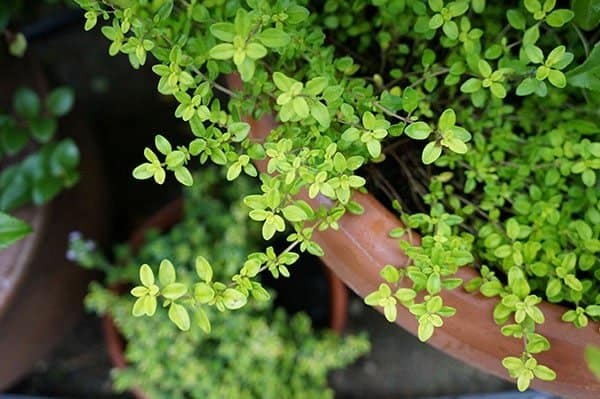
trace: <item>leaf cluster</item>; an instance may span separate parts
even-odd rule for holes
[[[368,341],[362,336],[337,337],[334,333],[313,331],[309,317],[301,313],[291,316],[274,307],[272,299],[249,303],[240,309],[236,300],[241,296],[229,287],[221,291],[214,281],[230,279],[246,256],[258,243],[259,234],[251,224],[239,198],[257,187],[246,179],[238,179],[222,191],[219,183],[225,174],[209,169],[195,175],[195,186],[185,190],[185,213],[182,220],[166,233],[151,231],[137,254],[133,254],[128,246],[117,247],[115,262],[108,262],[95,251],[84,248],[87,244],[83,238],[75,236],[70,244],[76,258],[107,273],[107,285],[117,283],[131,286],[138,284],[138,273],[142,274],[142,285],[133,289],[136,298],[126,293],[116,294],[98,283],[93,284],[86,300],[87,307],[102,314],[110,314],[127,341],[126,354],[129,366],[113,374],[115,388],[120,391],[138,387],[152,397],[230,398],[333,397],[333,392],[327,388],[327,374],[330,370],[343,367],[368,350]],[[153,317],[131,318],[132,305],[134,310],[154,313]],[[223,304],[223,313],[215,306],[203,306],[204,299]],[[185,296],[192,294],[198,306],[190,307]],[[204,258],[197,258],[196,253],[202,253],[211,259],[212,268]],[[138,267],[140,263],[161,266],[154,270],[148,266]],[[179,331],[188,327],[188,323],[194,325],[186,333]],[[194,287],[188,292],[184,291],[187,286]],[[167,306],[156,306],[160,301]],[[159,288],[160,296],[154,296]]]

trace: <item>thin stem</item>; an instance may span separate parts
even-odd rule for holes
[[[589,46],[588,42],[579,28],[573,23],[571,23],[571,25],[577,34],[583,46],[586,58],[589,57]]]
[[[444,68],[442,69],[437,71],[429,75],[425,75],[414,82],[410,85],[407,87],[413,88],[415,87],[422,82],[432,77],[435,77],[449,72],[449,68]]]
[[[412,123],[412,121],[408,118],[399,115],[388,109],[382,105],[377,101],[376,101],[372,103],[374,106],[382,111],[387,115],[398,119],[408,124]]]

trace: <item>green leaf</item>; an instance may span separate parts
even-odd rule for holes
[[[49,142],[52,138],[56,132],[57,128],[57,124],[55,119],[44,117],[40,117],[42,118],[37,118],[30,121],[31,133],[38,142],[45,143]]]
[[[567,81],[565,75],[560,71],[555,69],[551,69],[549,72],[548,79],[553,86],[560,88],[564,88],[566,85]]]
[[[444,111],[441,115],[438,122],[438,126],[441,131],[445,131],[448,130],[454,126],[456,122],[456,116],[454,110],[449,108]]]
[[[434,14],[429,21],[428,25],[430,29],[437,29],[444,24],[444,20],[441,14]]]
[[[542,7],[540,3],[540,0],[524,0],[524,3],[526,10],[533,14],[537,12],[541,11]]]
[[[209,54],[210,57],[215,59],[222,60],[226,60],[232,58],[234,53],[234,48],[232,44],[228,43],[223,43],[217,45],[210,49]]]
[[[528,373],[528,371],[525,371],[525,372],[519,375],[517,379],[517,387],[520,392],[523,392],[528,389],[531,381],[531,377]]]
[[[457,25],[455,21],[450,20],[445,22],[442,27],[443,32],[451,39],[456,40],[458,37],[459,30]]]
[[[409,303],[414,300],[416,296],[416,292],[414,290],[407,288],[399,288],[394,295],[400,302],[405,303]]]
[[[553,370],[546,366],[542,365],[537,365],[533,370],[535,377],[545,381],[552,381],[556,379],[556,374]]]
[[[550,344],[548,340],[543,336],[537,333],[527,334],[527,345],[526,349],[531,353],[539,353],[550,349]]]
[[[488,297],[492,297],[498,295],[502,292],[503,288],[501,282],[497,280],[492,280],[494,281],[488,281],[482,284],[480,288],[478,289],[480,290],[482,295]]]
[[[13,155],[18,153],[27,145],[28,141],[28,137],[26,132],[24,129],[13,126],[5,128],[4,132],[0,132],[4,134],[1,135],[2,142],[0,143],[4,146],[4,150],[10,155]]]
[[[294,111],[298,116],[299,117],[303,119],[307,117],[310,113],[310,110],[306,101],[303,97],[296,97],[292,100],[292,104]]]
[[[485,77],[489,77],[492,73],[492,69],[488,62],[482,59],[481,58],[478,62],[478,69],[482,76]]]
[[[517,239],[519,235],[520,229],[519,223],[513,218],[510,219],[506,221],[506,231],[509,238],[513,241]]]
[[[429,294],[436,294],[440,292],[441,288],[441,281],[439,273],[435,273],[430,274],[427,280],[426,288]]]
[[[169,318],[180,330],[185,331],[189,330],[190,326],[190,318],[188,313],[184,306],[176,303],[172,303],[169,308],[168,314]]]
[[[212,282],[213,273],[212,268],[207,260],[202,256],[197,256],[195,262],[195,269],[198,276],[204,281],[208,283]]]
[[[33,204],[40,205],[49,201],[55,197],[60,192],[63,187],[62,181],[59,178],[48,177],[43,179],[37,180],[34,183],[32,194]]]
[[[132,174],[135,179],[142,180],[150,178],[154,176],[155,170],[154,166],[152,164],[148,163],[144,163],[144,164],[139,165],[133,170]]]
[[[544,55],[541,49],[538,47],[534,45],[528,45],[524,46],[525,53],[527,57],[532,63],[539,64],[543,62],[544,60]]]
[[[251,127],[248,123],[244,122],[232,122],[234,123],[230,123],[228,127],[228,131],[235,137],[235,141],[240,142],[244,140],[248,135],[250,131]]]
[[[477,91],[480,90],[481,86],[481,80],[477,78],[470,78],[462,84],[460,88],[461,92],[469,94]]]
[[[156,297],[152,296],[146,296],[142,298],[140,298],[144,300],[144,306],[145,314],[148,316],[153,316],[155,313],[157,306],[157,301]]]
[[[301,207],[294,205],[289,205],[282,209],[283,216],[288,220],[292,222],[299,222],[304,221],[308,219],[308,215]]]
[[[418,328],[418,337],[420,341],[424,342],[428,340],[432,336],[434,331],[434,327],[432,323],[427,320],[423,320],[425,321],[420,322]]]
[[[384,314],[386,318],[389,322],[393,322],[396,320],[397,316],[397,308],[395,303],[389,303],[384,306]]]
[[[569,71],[567,74],[568,83],[573,86],[587,89],[595,91],[600,91],[600,41],[593,48],[585,62]]]
[[[505,97],[506,97],[506,90],[502,84],[500,83],[495,82],[491,84],[490,89],[492,94],[496,97],[501,99]]]
[[[134,317],[138,317],[142,316],[146,314],[146,300],[147,296],[142,296],[137,299],[134,304],[132,309],[132,313]]]
[[[191,173],[186,167],[182,166],[180,166],[174,170],[174,173],[177,180],[182,184],[189,187],[193,185],[193,178]]]
[[[510,356],[506,357],[502,360],[502,364],[508,371],[517,370],[523,367],[523,364],[520,358]]]
[[[325,105],[318,101],[312,101],[310,107],[310,113],[320,125],[324,128],[328,128],[330,124],[330,116],[328,108]]]
[[[468,148],[466,144],[461,140],[455,137],[452,137],[452,138],[448,140],[444,139],[443,144],[445,145],[452,151],[459,154],[465,154],[468,150]]]
[[[366,143],[367,147],[367,149],[372,158],[376,158],[380,156],[381,154],[381,144],[378,140],[372,139],[374,140],[371,140]]]
[[[418,93],[412,87],[407,87],[404,91],[402,97],[402,109],[409,114],[413,112],[418,106],[419,100]]]
[[[14,35],[13,39],[9,42],[9,50],[10,54],[16,57],[23,57],[27,49],[28,45],[27,39],[23,33],[19,32]]]
[[[405,129],[405,134],[411,138],[418,140],[422,140],[427,138],[431,134],[432,130],[431,126],[425,122],[419,121],[409,124]]]
[[[0,250],[5,248],[28,235],[32,231],[30,226],[22,220],[18,219],[0,211]]]
[[[588,345],[585,350],[585,354],[584,354],[587,365],[597,378],[600,379],[600,348],[592,345]]]
[[[584,184],[588,187],[592,187],[595,185],[596,181],[596,174],[594,170],[590,169],[587,169],[582,173],[581,177]]]
[[[164,155],[168,155],[172,150],[171,144],[169,142],[164,136],[160,135],[156,135],[155,138],[155,145],[158,151]]]
[[[600,305],[589,305],[585,308],[585,312],[590,316],[595,317],[600,317]]]
[[[442,9],[444,5],[444,4],[443,0],[428,0],[428,4],[432,11],[436,12],[440,12]]]
[[[400,274],[397,268],[391,265],[385,265],[380,272],[380,276],[386,281],[389,283],[393,284],[398,282],[400,277]]]
[[[215,292],[213,288],[209,284],[205,283],[198,283],[194,285],[194,298],[201,303],[207,303],[213,300],[215,296]]]
[[[231,288],[227,288],[223,294],[223,302],[226,307],[231,310],[238,309],[242,307],[246,304],[247,300],[246,296],[238,290]]]
[[[173,264],[168,259],[164,259],[160,264],[159,269],[159,281],[161,285],[165,286],[175,282],[176,276],[175,270]]]
[[[219,23],[212,24],[209,29],[212,35],[218,39],[227,42],[233,42],[235,34],[235,28],[234,24],[225,22],[217,22]]]
[[[422,162],[427,165],[431,164],[437,160],[440,156],[442,152],[442,146],[435,142],[429,142],[425,147],[422,153]]]
[[[228,168],[227,172],[226,177],[228,181],[232,181],[236,179],[240,174],[242,170],[242,166],[239,162],[235,162]]]
[[[162,289],[161,293],[164,298],[171,300],[176,300],[184,296],[187,292],[187,286],[182,283],[171,283]]]
[[[574,12],[574,22],[581,28],[585,30],[590,31],[597,27],[600,23],[600,0],[573,0],[571,3],[571,8]]]
[[[280,29],[273,28],[269,28],[262,31],[257,35],[257,39],[264,45],[268,47],[274,48],[283,47],[287,46],[290,42],[291,38],[287,33]]]
[[[538,24],[535,24],[530,28],[526,30],[523,36],[522,42],[524,46],[533,45],[536,43],[540,36]]]
[[[13,102],[13,105],[16,113],[22,117],[30,119],[37,117],[39,115],[41,106],[40,101],[38,96],[33,90],[26,88],[20,88],[15,91]]]
[[[80,159],[80,153],[78,148],[74,141],[69,138],[61,141],[54,149],[50,157],[50,164],[53,175],[58,176],[64,176],[67,171],[72,170],[78,166]]]
[[[548,15],[547,15],[545,19],[546,23],[552,27],[557,28],[561,27],[567,23],[572,19],[573,19],[574,15],[573,11],[566,9],[560,9],[553,11]]]
[[[206,334],[210,334],[211,332],[211,324],[204,310],[200,307],[196,309],[195,315],[196,323]]]
[[[279,90],[286,92],[290,90],[292,86],[292,85],[297,82],[295,80],[288,77],[282,73],[280,72],[274,72],[272,76],[273,81]]]
[[[63,116],[67,114],[72,108],[75,100],[74,92],[71,88],[65,87],[60,87],[55,89],[50,93],[46,99],[46,106],[49,112],[53,115],[57,117]]]
[[[519,10],[515,9],[511,9],[506,12],[507,19],[510,25],[514,28],[518,30],[524,30],[526,27],[526,20],[522,13]]]
[[[265,57],[267,53],[267,49],[262,45],[257,43],[249,43],[246,48],[246,55],[250,58],[254,60],[256,60]]]
[[[173,169],[177,168],[183,165],[186,159],[186,158],[185,154],[181,151],[180,150],[176,150],[168,153],[165,159],[165,163],[166,163],[168,168]]]
[[[152,271],[152,270],[148,264],[143,264],[140,268],[139,272],[139,276],[140,280],[144,286],[148,287],[153,285],[154,283],[154,275]]]
[[[583,287],[583,286],[580,280],[576,278],[573,274],[568,274],[564,279],[565,284],[575,291],[582,291]]]

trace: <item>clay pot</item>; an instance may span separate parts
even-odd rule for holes
[[[325,264],[355,292],[362,297],[376,290],[382,282],[379,272],[383,265],[388,264],[405,267],[411,262],[399,247],[395,239],[389,238],[388,234],[392,229],[403,226],[402,222],[371,195],[355,193],[352,199],[364,207],[365,212],[359,216],[348,214],[343,217],[338,231],[330,230],[315,233],[314,238],[326,253],[322,258]],[[444,303],[457,309],[456,315],[444,320],[444,326],[437,329],[428,343],[452,356],[491,374],[510,380],[507,372],[500,361],[508,355],[518,356],[523,352],[522,341],[502,335],[492,316],[497,299],[487,298],[478,293],[472,294],[460,289],[442,292]],[[576,399],[600,399],[600,383],[585,366],[584,351],[588,344],[600,345],[599,323],[591,322],[584,328],[577,329],[561,320],[565,307],[544,302],[540,306],[545,316],[545,323],[537,328],[539,333],[548,338],[551,344],[551,349],[535,356],[539,361],[556,371],[557,379],[549,383],[535,378],[532,388]],[[251,118],[245,118],[251,125],[251,137],[261,142],[277,125],[273,116],[266,116],[257,121]],[[399,304],[396,323],[413,334],[417,334],[418,325],[413,315]],[[332,202],[321,195],[314,199],[309,199],[305,190],[297,196],[314,207]],[[457,276],[467,281],[479,275],[474,268],[462,267]],[[237,75],[228,75],[227,82],[232,89],[241,89],[241,81]],[[256,163],[261,172],[266,172],[266,160]],[[420,238],[413,232],[412,243],[418,243]]]
[[[168,230],[176,224],[182,219],[184,210],[184,203],[182,197],[171,202],[156,213],[151,217],[131,235],[129,242],[131,248],[135,251],[139,249],[143,243],[145,238],[145,232],[149,229],[157,229],[164,232]],[[345,328],[348,316],[348,290],[342,281],[333,273],[329,269],[324,267],[323,269],[328,281],[329,288],[330,310],[330,328],[340,334]],[[124,353],[125,343],[116,326],[112,318],[108,314],[103,317],[102,324],[103,333],[106,346],[113,365],[118,368],[126,368],[127,362]],[[135,388],[131,391],[137,399],[149,399],[139,388]],[[122,291],[117,288],[116,291]]]
[[[59,121],[59,132],[76,140],[81,153],[81,181],[73,188],[66,190],[51,202],[39,207],[28,206],[18,210],[14,214],[30,223],[34,232],[22,240],[0,251],[0,360],[0,391],[14,383],[28,371],[34,363],[48,353],[77,321],[83,310],[82,302],[89,276],[86,272],[65,258],[68,244],[68,233],[77,230],[94,239],[101,239],[106,233],[107,218],[104,182],[99,158],[90,131],[73,113]],[[45,92],[45,83],[35,63],[11,60],[10,64],[0,64],[0,68],[9,81],[0,83],[0,99],[4,105],[17,86],[21,84],[32,86],[40,92]],[[32,75],[35,83],[30,83]]]

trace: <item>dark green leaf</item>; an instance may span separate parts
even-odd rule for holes
[[[0,249],[6,248],[13,243],[23,238],[31,232],[31,228],[28,224],[21,220],[11,216],[3,212],[0,212]]]
[[[65,87],[60,87],[55,89],[50,93],[46,99],[46,106],[49,112],[53,115],[58,117],[67,114],[71,110],[74,103],[74,92],[71,88]]]

